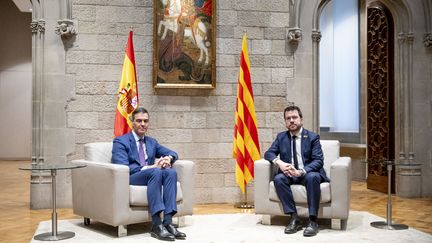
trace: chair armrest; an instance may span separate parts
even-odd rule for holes
[[[182,188],[183,198],[183,208],[182,215],[193,215],[194,195],[194,169],[195,165],[194,162],[187,160],[178,160],[173,164],[173,168],[177,171],[177,179],[180,183]]]
[[[267,212],[268,208],[269,192],[270,194],[269,187],[269,183],[274,178],[271,178],[272,170],[272,164],[268,161],[264,159],[261,159],[254,162],[254,191],[255,213],[262,213]]]
[[[73,160],[74,164],[86,165],[86,167],[72,170],[72,182],[73,204],[74,213],[85,217],[116,226],[124,224],[129,213],[129,167],[122,165],[83,160]]]
[[[332,208],[336,211],[332,212],[335,218],[340,218],[344,219],[348,218],[350,203],[351,181],[352,168],[351,167],[351,157],[341,157],[335,161],[331,165],[330,169],[331,191],[331,198]]]

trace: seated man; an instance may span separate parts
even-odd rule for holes
[[[129,166],[130,172],[130,185],[142,185],[147,186],[147,194],[149,211],[152,216],[152,225],[151,236],[161,240],[173,241],[176,239],[183,239],[187,236],[175,228],[172,223],[172,218],[177,212],[176,198],[177,194],[177,176],[176,171],[170,167],[178,157],[177,153],[159,144],[155,139],[145,135],[149,126],[149,115],[147,110],[143,108],[137,108],[132,114],[131,118],[132,124],[132,131],[122,136],[115,138],[113,142],[112,157],[112,163],[121,164]],[[163,212],[163,223],[161,217],[161,212]]]
[[[301,184],[306,187],[309,216],[309,223],[302,234],[305,236],[315,236],[318,232],[317,218],[321,194],[320,183],[329,180],[323,168],[324,162],[323,153],[320,142],[319,135],[303,128],[303,120],[302,113],[299,107],[295,106],[288,106],[284,111],[284,119],[287,130],[279,133],[269,149],[264,154],[265,159],[278,165],[279,169],[274,179],[274,185],[278,196],[282,204],[284,213],[291,215],[291,220],[289,224],[285,229],[285,233],[290,234],[295,233],[302,228],[298,219],[296,207],[291,189],[291,184]]]

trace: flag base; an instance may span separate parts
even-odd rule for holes
[[[235,208],[246,209],[252,209],[254,208],[254,204],[250,204],[247,202],[238,202],[240,203],[235,203],[234,206]]]

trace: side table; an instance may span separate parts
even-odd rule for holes
[[[31,165],[19,168],[20,170],[39,171],[51,171],[52,189],[52,215],[51,219],[52,227],[52,232],[42,233],[35,236],[34,237],[35,240],[48,241],[54,241],[66,239],[74,237],[76,233],[69,231],[59,231],[58,233],[57,227],[57,223],[56,200],[56,179],[57,171],[60,170],[75,169],[79,168],[86,167],[86,165],[78,165],[70,163],[63,163],[59,164],[41,164]]]

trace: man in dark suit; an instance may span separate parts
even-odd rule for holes
[[[175,228],[172,223],[172,218],[177,212],[176,198],[177,192],[177,176],[176,171],[170,167],[178,157],[177,153],[161,145],[153,138],[145,135],[149,126],[149,115],[147,110],[143,108],[137,108],[132,114],[131,118],[132,124],[132,131],[122,136],[115,138],[113,142],[112,159],[112,163],[127,165],[130,170],[130,185],[143,185],[147,186],[147,194],[149,210],[152,216],[152,220],[153,226],[151,232],[151,236],[161,240],[173,241],[176,239],[183,239],[187,236]],[[162,223],[161,215],[162,211],[164,216]]]
[[[291,221],[285,229],[285,233],[291,234],[303,229],[297,216],[296,207],[290,185],[295,184],[301,184],[306,187],[309,216],[309,222],[303,233],[304,236],[315,236],[318,232],[317,218],[321,193],[320,184],[322,182],[329,181],[323,168],[324,160],[320,142],[319,135],[303,128],[303,120],[302,113],[299,107],[295,106],[288,106],[284,111],[284,119],[288,131],[279,133],[269,149],[265,153],[265,159],[278,165],[279,169],[274,179],[274,183],[277,194],[281,201],[284,213],[291,215]]]

